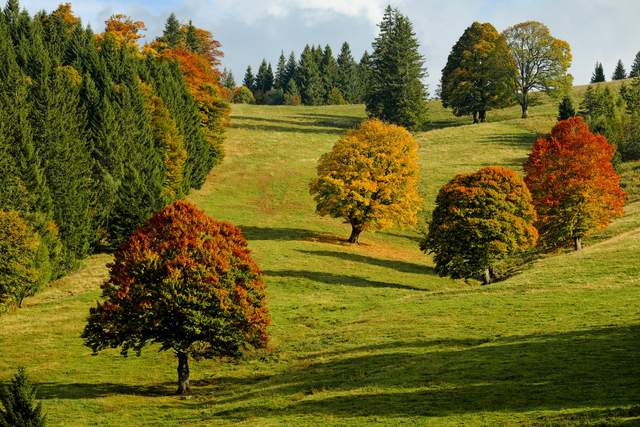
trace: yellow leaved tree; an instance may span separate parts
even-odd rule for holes
[[[320,158],[317,169],[318,177],[310,183],[310,192],[317,204],[316,210],[321,216],[329,215],[336,218],[342,218],[353,227],[349,242],[357,244],[362,231],[384,229],[394,225],[415,225],[419,208],[422,202],[417,187],[419,177],[418,154],[418,145],[410,133],[402,127],[377,120],[365,121],[359,128],[350,131],[335,144],[331,152],[325,154]]]

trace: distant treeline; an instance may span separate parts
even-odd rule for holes
[[[68,3],[51,13],[41,12],[32,17],[20,7],[17,0],[10,0],[0,14],[0,202],[1,239],[15,257],[4,254],[1,267],[16,274],[2,276],[0,283],[0,305],[12,299],[18,302],[41,284],[72,269],[78,261],[93,251],[114,248],[123,242],[135,228],[168,203],[201,186],[212,167],[221,159],[222,129],[228,118],[228,105],[222,100],[224,91],[219,82],[220,73],[215,71],[220,46],[207,31],[179,23],[172,14],[163,36],[141,49],[137,42],[145,25],[121,14],[107,20],[104,34],[95,34],[74,16]]]
[[[640,77],[640,52],[638,52],[633,61],[629,72],[628,74],[621,59],[619,59],[617,63],[611,78],[613,80],[621,80],[629,78]],[[600,62],[596,61],[595,67],[590,82],[593,83],[597,83],[606,81],[603,64]]]
[[[315,105],[363,103],[365,95],[367,78],[370,72],[370,56],[366,50],[358,63],[353,58],[349,44],[344,42],[336,59],[330,46],[326,45],[324,49],[320,46],[306,46],[298,59],[293,51],[287,59],[283,52],[280,56],[274,72],[272,65],[263,59],[255,75],[252,67],[248,66],[242,82],[243,87],[250,89],[237,88],[232,74],[226,70],[223,74],[223,85],[230,89],[234,89],[234,102],[254,102],[264,104]]]

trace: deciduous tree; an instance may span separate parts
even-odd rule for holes
[[[442,72],[441,85],[441,98],[444,106],[453,108],[454,114],[459,116],[472,114],[475,122],[484,122],[488,110],[507,106],[513,102],[518,72],[513,57],[504,37],[489,23],[481,23],[475,22],[467,28],[459,40],[453,47],[445,67]]]
[[[544,24],[534,21],[527,21],[508,28],[503,33],[510,47],[515,60],[518,71],[517,88],[516,92],[521,106],[523,119],[528,116],[528,108],[530,104],[530,95],[532,91],[539,90],[549,93],[553,93],[571,86],[572,78],[567,71],[571,64],[572,57],[569,44],[565,41],[553,37],[548,29]]]
[[[582,238],[588,235],[594,230],[604,228],[610,223],[612,218],[622,215],[625,198],[625,194],[620,186],[620,178],[616,173],[611,162],[616,149],[601,135],[592,133],[581,117],[574,117],[558,123],[551,132],[550,136],[537,140],[524,167],[526,174],[525,181],[532,194],[538,216],[537,227],[540,233],[543,246],[547,248],[559,248],[573,241],[576,251],[582,248]]]
[[[324,154],[319,160],[317,170],[318,177],[310,183],[310,192],[317,204],[316,210],[318,214],[341,218],[351,225],[352,232],[348,242],[357,244],[362,231],[384,229],[394,224],[401,225],[414,225],[421,201],[417,187],[419,170],[418,164],[417,143],[406,129],[374,119],[363,123],[359,128],[350,131],[335,144],[331,152]]]
[[[160,351],[174,351],[178,360],[178,394],[190,393],[188,358],[210,358],[218,356],[238,356],[246,346],[263,349],[267,344],[267,327],[270,322],[266,301],[264,285],[259,268],[251,258],[247,245],[239,229],[228,223],[217,221],[209,217],[188,202],[178,201],[156,214],[115,253],[108,280],[102,286],[102,301],[90,310],[90,315],[82,336],[86,345],[96,352],[109,348],[121,348],[121,353],[126,356],[131,350],[138,356],[145,346],[152,343],[159,344]]]
[[[436,270],[441,276],[450,276],[454,278],[483,278],[485,284],[489,283],[495,278],[494,267],[498,261],[534,246],[538,236],[537,231],[533,225],[536,218],[531,196],[521,177],[511,170],[503,167],[485,167],[474,173],[458,175],[439,191],[426,239],[421,243],[421,248],[434,254]]]

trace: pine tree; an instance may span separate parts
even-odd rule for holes
[[[627,76],[626,71],[622,62],[620,58],[617,63],[616,67],[612,76],[612,80],[622,80],[627,78]]]
[[[27,376],[24,368],[19,368],[17,373],[11,381],[9,385],[5,387],[0,394],[0,427],[45,427],[45,417],[40,403],[36,401],[36,391]]]
[[[256,90],[256,85],[255,78],[253,74],[251,66],[249,65],[245,73],[243,80],[243,85],[250,89],[253,92],[257,91]]]
[[[185,39],[185,43],[188,49],[193,52],[201,53],[200,41],[197,35],[196,28],[191,21],[189,21],[184,38]]]
[[[283,51],[282,51],[277,64],[274,83],[274,87],[277,89],[285,89],[288,82],[286,70],[286,59],[284,55]]]
[[[230,90],[233,90],[236,86],[236,84],[232,71],[227,69],[228,68],[224,68],[224,69],[221,76],[221,84],[226,88]]]
[[[293,51],[290,54],[285,67],[285,87],[288,87],[289,81],[293,79],[297,82],[297,68],[298,66],[295,54]]]
[[[329,96],[333,88],[337,85],[338,67],[331,48],[328,44],[324,48],[322,60],[320,64],[320,73],[322,77],[324,90],[324,102],[328,103]]]
[[[263,59],[256,76],[256,91],[264,94],[270,90],[271,90],[273,83],[273,74],[271,70],[271,65],[267,63],[266,59]]]
[[[182,36],[180,29],[180,23],[177,19],[175,14],[171,13],[166,22],[165,27],[163,32],[162,41],[166,43],[169,48],[176,48],[180,43]]]
[[[365,100],[368,115],[392,123],[399,124],[412,129],[418,129],[426,120],[427,108],[426,104],[427,92],[422,80],[426,74],[424,67],[424,60],[419,51],[419,45],[411,23],[406,16],[402,15],[399,11],[388,6],[380,26],[380,32],[373,44],[374,51],[372,55],[372,70],[369,90]]]
[[[308,46],[306,46],[302,53],[298,70],[298,76],[302,101],[306,105],[322,105],[324,88],[322,77],[320,74],[317,63],[316,63],[314,51]]]
[[[569,95],[565,95],[559,105],[558,121],[565,120],[576,115],[576,112],[571,98]]]
[[[371,59],[369,53],[365,50],[362,56],[358,65],[358,89],[356,101],[358,103],[364,102],[365,98],[370,87],[370,81],[372,72],[371,65]]]
[[[298,105],[302,103],[301,98],[299,90],[297,85],[295,79],[290,79],[287,85],[284,95],[284,103],[288,105]]]
[[[336,86],[342,93],[345,99],[348,103],[352,103],[356,102],[358,95],[358,67],[351,53],[348,42],[344,42],[342,46],[341,51],[337,59],[337,73]]]
[[[606,81],[605,77],[602,63],[598,62],[596,62],[594,72],[591,78],[591,83],[597,83]]]
[[[631,70],[629,74],[629,78],[633,78],[638,77],[640,76],[640,53],[639,51],[636,55],[632,64]]]

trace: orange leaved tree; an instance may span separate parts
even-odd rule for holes
[[[356,244],[362,231],[384,229],[394,224],[401,225],[414,225],[417,220],[417,212],[421,204],[421,199],[417,187],[419,175],[418,156],[418,145],[410,133],[404,128],[377,120],[365,121],[359,128],[350,131],[335,144],[331,152],[324,154],[319,161],[317,169],[318,177],[311,182],[310,191],[317,204],[316,210],[321,215],[329,215],[336,218],[342,218],[351,225],[352,231],[348,241]]]
[[[530,193],[521,177],[511,170],[503,167],[485,167],[474,173],[458,175],[440,189],[426,238],[420,245],[422,250],[433,253],[437,271],[440,275],[461,278],[483,277],[485,284],[490,283],[494,277],[493,268],[495,263],[513,254],[529,249],[535,245],[538,234],[533,224],[536,217]]]
[[[178,357],[178,394],[189,393],[189,358],[209,358],[217,356],[238,356],[244,347],[265,348],[268,340],[267,327],[270,322],[266,301],[264,285],[259,268],[252,259],[240,230],[231,224],[214,220],[188,202],[177,201],[156,214],[115,253],[108,280],[102,286],[102,301],[90,310],[90,315],[82,336],[86,344],[95,352],[108,348],[120,348],[123,355],[133,350],[138,356],[147,344],[158,343],[161,351],[173,350]]]
[[[604,136],[592,133],[581,117],[572,117],[557,124],[548,137],[537,140],[524,167],[526,175],[525,181],[531,192],[538,215],[538,226],[542,245],[549,249],[561,247],[573,242],[576,250],[580,250],[582,246],[581,239],[594,230],[606,227],[613,217],[622,216],[626,196],[620,186],[620,180],[611,163],[615,149]]]

